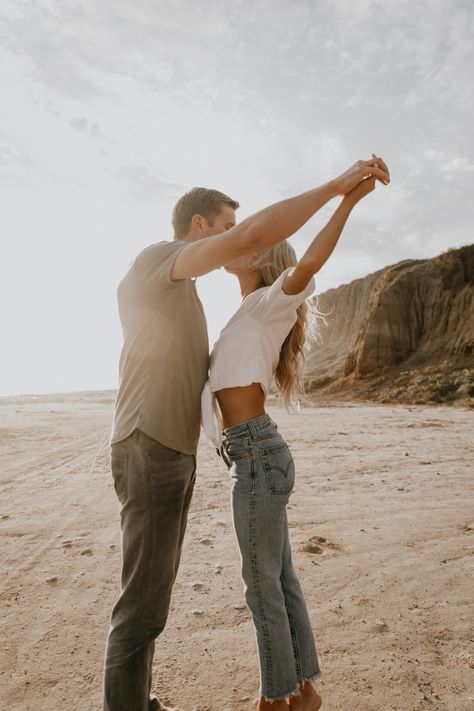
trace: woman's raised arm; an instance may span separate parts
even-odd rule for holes
[[[345,195],[332,217],[314,239],[295,268],[292,274],[286,277],[283,286],[283,291],[290,295],[299,293],[304,290],[311,279],[321,268],[329,258],[337,243],[347,220],[354,206],[364,197],[374,190],[376,177],[370,177],[361,181],[355,188]]]

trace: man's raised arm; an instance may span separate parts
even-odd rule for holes
[[[261,210],[225,232],[192,242],[179,253],[174,263],[171,274],[171,279],[180,279],[201,276],[217,268],[224,266],[240,256],[262,251],[290,236],[303,226],[312,216],[332,198],[349,192],[363,179],[372,176],[386,184],[390,181],[388,170],[382,159],[375,156],[369,161],[359,161],[337,178],[319,187],[294,197],[281,201]]]

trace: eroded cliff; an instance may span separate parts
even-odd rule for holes
[[[319,308],[327,314],[327,327],[320,328],[323,341],[313,345],[307,359],[305,374],[306,391],[317,390],[323,393],[343,393],[385,401],[420,402],[446,402],[474,397],[474,244],[444,253],[432,259],[403,261],[319,295]]]

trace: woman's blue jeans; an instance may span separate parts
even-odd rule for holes
[[[288,447],[268,414],[224,430],[221,454],[228,467],[232,481],[232,506],[234,527],[240,550],[246,602],[253,616],[259,655],[261,687],[259,692],[268,700],[283,699],[297,692],[302,682],[314,680],[320,672],[311,626],[302,590],[292,564],[286,508],[294,484],[295,474],[293,459]]]

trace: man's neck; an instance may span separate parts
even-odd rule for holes
[[[187,234],[186,236],[178,238],[174,238],[174,241],[185,241],[189,243],[196,241],[198,239],[196,236]]]

